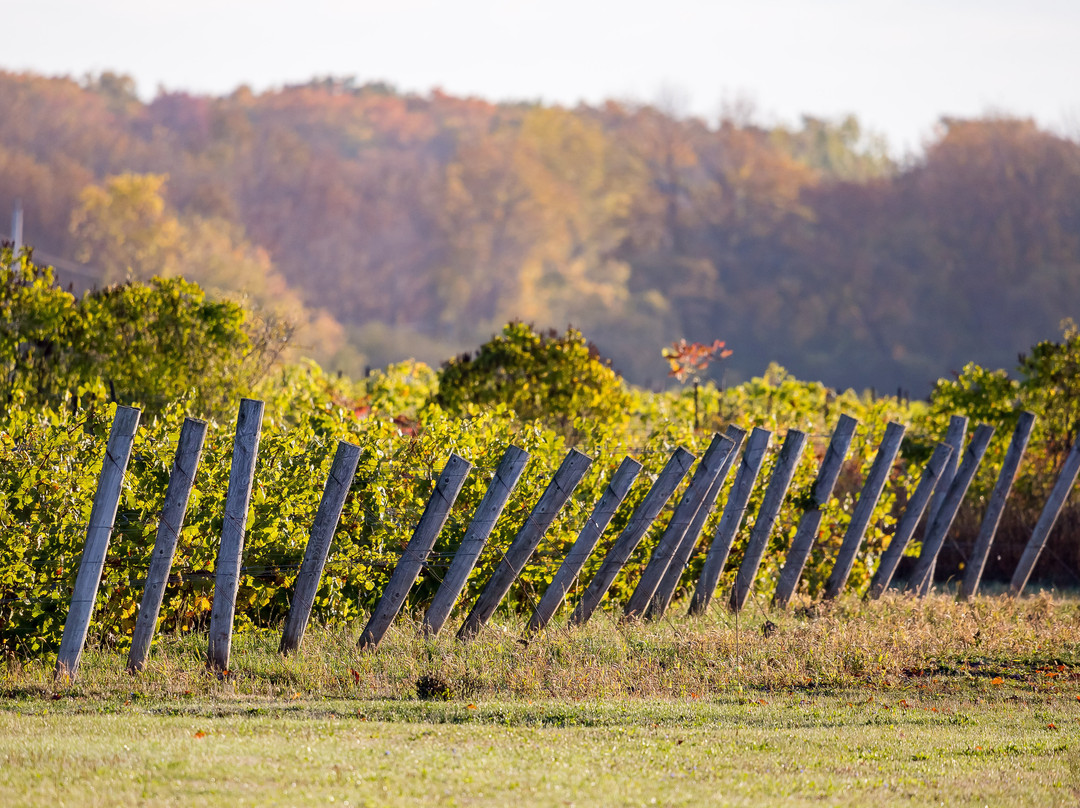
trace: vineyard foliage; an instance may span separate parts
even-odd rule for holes
[[[653,393],[626,385],[575,331],[542,334],[514,322],[471,357],[450,360],[438,370],[414,361],[387,367],[360,381],[325,373],[313,362],[268,366],[255,356],[244,310],[207,301],[197,286],[178,280],[126,284],[76,301],[51,287],[47,272],[8,257],[4,266],[6,320],[2,348],[6,404],[0,424],[0,644],[18,657],[50,653],[58,644],[76,573],[115,402],[144,407],[95,611],[92,641],[123,645],[134,625],[175,447],[184,416],[208,416],[211,425],[159,622],[161,631],[198,632],[208,625],[238,396],[256,396],[267,403],[244,550],[236,614],[238,631],[282,621],[337,440],[357,443],[363,453],[315,601],[315,621],[351,625],[369,613],[384,589],[451,451],[474,463],[473,471],[406,606],[418,615],[433,595],[505,449],[514,443],[532,457],[461,598],[465,607],[475,599],[571,446],[595,461],[512,590],[504,608],[526,613],[542,594],[624,455],[633,455],[646,467],[569,595],[572,604],[672,451],[680,445],[700,456],[713,433],[731,424],[769,429],[775,436],[721,584],[730,586],[786,429],[801,429],[811,436],[763,561],[754,598],[765,604],[812,488],[832,427],[843,412],[861,424],[801,583],[810,596],[822,589],[887,421],[908,425],[908,439],[856,559],[849,585],[864,588],[921,471],[921,462],[952,413],[963,412],[999,426],[993,449],[999,458],[1020,407],[1034,408],[1041,420],[1020,490],[1026,519],[1077,430],[1074,366],[1080,359],[1080,336],[1070,323],[1061,343],[1040,343],[1021,364],[1021,379],[969,365],[954,381],[940,381],[929,404],[840,392],[794,378],[778,366],[739,386]],[[615,582],[607,601],[625,602],[667,522],[677,493]],[[710,518],[682,585],[693,585],[719,518],[719,508]],[[986,497],[999,461],[989,462],[969,501]],[[125,310],[144,326],[118,326]],[[245,363],[255,363],[259,373],[244,374]],[[103,346],[97,355],[79,346]]]

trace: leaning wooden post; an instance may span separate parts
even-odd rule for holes
[[[846,584],[869,522],[886,483],[902,441],[906,428],[899,423],[889,422],[875,458],[861,492],[832,571],[826,585],[824,597],[830,599],[837,597],[842,591]]]
[[[831,497],[858,424],[857,420],[846,414],[841,414],[820,467],[813,489],[812,506],[803,513],[779,577],[772,601],[773,608],[786,609],[796,589],[818,534],[824,511]]]
[[[933,521],[947,494],[963,454],[964,446],[968,423],[968,417],[953,415],[950,419],[945,438],[943,442],[952,448],[952,453],[940,478],[927,510],[927,527]]]
[[[396,566],[386,587],[357,643],[361,649],[375,649],[396,617],[428,558],[472,467],[470,463],[456,454],[451,455],[440,476],[409,542]]]
[[[768,545],[768,541],[805,447],[807,437],[805,433],[792,429],[787,433],[775,467],[761,504],[745,550],[743,560],[736,575],[735,585],[732,591],[730,605],[735,612],[741,610],[748,596]]]
[[[705,524],[713,510],[745,439],[746,431],[737,426],[730,424],[724,433],[733,444],[705,500],[683,537],[645,613],[646,619],[655,620],[663,617],[673,598],[684,572],[689,564]]]
[[[867,595],[870,599],[877,599],[890,585],[900,560],[926,509],[932,493],[939,484],[954,449],[946,443],[939,443],[925,468],[919,483],[898,523],[889,545],[881,556],[878,568],[871,582]]]
[[[209,633],[208,665],[211,669],[223,672],[228,670],[232,634],[246,526],[261,432],[264,404],[259,400],[242,399],[239,408],[225,505],[224,520],[215,573],[215,581]]]
[[[564,601],[571,586],[636,479],[642,468],[641,464],[629,457],[625,457],[589,517],[533,612],[525,632],[532,634],[544,628]]]
[[[55,676],[66,676],[72,679],[76,676],[85,643],[119,503],[123,480],[132,450],[134,436],[139,423],[140,411],[132,407],[118,406],[113,420],[88,523],[86,539],[68,615],[64,627],[55,670]]]
[[[756,427],[748,439],[736,477],[704,562],[689,609],[690,615],[701,615],[706,611],[714,594],[728,557],[734,539],[739,529],[769,444],[772,432]]]
[[[477,509],[445,576],[424,618],[424,630],[430,637],[437,635],[448,618],[489,537],[522,473],[529,458],[529,454],[516,446],[510,446],[497,467],[494,477]]]
[[[968,418],[954,415],[950,419],[946,434],[945,443],[953,448],[953,453],[949,459],[949,463],[937,485],[929,506],[926,521],[926,530],[935,519],[955,476],[962,456],[968,423]],[[929,580],[932,582],[937,561],[930,569]],[[924,595],[925,591],[918,594]]]
[[[466,640],[475,636],[491,617],[528,561],[532,556],[558,514],[565,505],[592,463],[591,458],[575,449],[571,449],[491,576],[489,580],[457,634],[458,640]]]
[[[316,514],[299,572],[294,587],[294,591],[278,651],[285,655],[295,652],[301,644],[309,619],[333,538],[360,459],[361,447],[339,440],[335,455]]]
[[[587,587],[569,620],[569,625],[581,625],[588,621],[608,591],[615,578],[674,492],[694,461],[696,456],[679,446],[672,455],[608,552],[596,574]]]
[[[1019,470],[1022,459],[1029,441],[1036,416],[1032,413],[1024,411],[1019,417],[994,489],[991,495],[979,532],[967,563],[958,596],[962,600],[968,600],[977,593],[987,558],[1004,510],[1005,505]]]
[[[932,586],[936,560],[950,528],[984,455],[995,430],[992,426],[980,424],[973,434],[961,464],[951,482],[946,496],[925,533],[922,550],[907,587],[908,591],[924,596]]]
[[[717,434],[712,439],[695,471],[654,551],[624,609],[624,616],[630,618],[642,615],[647,608],[675,554],[682,539],[688,531],[698,512],[707,507],[704,502],[735,445],[728,437]]]
[[[1014,596],[1018,596],[1022,593],[1060,512],[1064,506],[1080,471],[1080,438],[1072,448],[1065,462],[1015,571],[1010,586],[1010,593]]]
[[[128,670],[134,673],[143,670],[155,631],[179,536],[182,529],[191,492],[200,460],[207,427],[206,421],[186,418],[182,426],[157,531],[142,600],[134,629],[127,664]]]

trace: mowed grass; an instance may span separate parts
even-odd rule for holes
[[[739,621],[719,609],[705,619],[625,624],[606,614],[577,630],[556,629],[523,644],[519,621],[510,618],[465,645],[448,636],[429,641],[406,619],[370,654],[354,649],[359,630],[310,630],[301,654],[285,659],[276,654],[278,633],[268,630],[237,635],[230,674],[220,678],[204,669],[205,636],[160,637],[148,669],[138,677],[125,673],[123,648],[89,651],[76,682],[53,682],[50,660],[5,663],[0,710],[0,805],[412,805],[422,800],[441,805],[760,805],[1077,805],[1080,801],[1080,601],[1045,595],[1026,599],[982,598],[967,606],[940,595],[921,601],[898,597],[867,605],[855,599],[784,615],[745,610]]]

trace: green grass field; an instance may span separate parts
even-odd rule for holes
[[[1080,805],[1080,602],[1043,595],[1021,601],[988,597],[966,607],[943,597],[864,604],[853,600],[796,615],[770,616],[777,628],[765,636],[762,615],[735,620],[722,612],[698,622],[681,618],[654,624],[624,624],[607,615],[579,630],[556,630],[523,645],[511,620],[464,646],[450,637],[429,641],[406,620],[375,653],[358,654],[353,645],[357,632],[312,630],[299,657],[284,659],[276,655],[276,631],[238,635],[230,675],[222,680],[204,670],[202,636],[162,637],[143,676],[124,673],[122,648],[88,651],[76,682],[52,682],[49,660],[5,663],[0,709],[0,805],[411,805],[422,801],[442,805]]]

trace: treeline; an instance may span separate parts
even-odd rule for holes
[[[729,381],[760,374],[771,360],[832,386],[927,393],[933,381],[973,360],[990,367],[1012,366],[1020,349],[1053,336],[1080,301],[1080,144],[1017,119],[944,120],[919,157],[900,165],[853,120],[804,119],[799,128],[765,128],[748,121],[679,119],[656,108],[616,103],[572,109],[398,93],[385,85],[330,79],[258,94],[242,87],[225,98],[162,92],[149,104],[138,100],[131,79],[109,73],[79,81],[0,72],[0,212],[23,200],[27,242],[98,268],[106,280],[181,275],[267,308],[286,307],[303,324],[301,349],[350,372],[409,356],[435,361],[483,342],[510,319],[581,328],[631,381],[659,385],[667,372],[659,348],[677,338],[706,342],[723,338],[735,353],[721,365]]]

